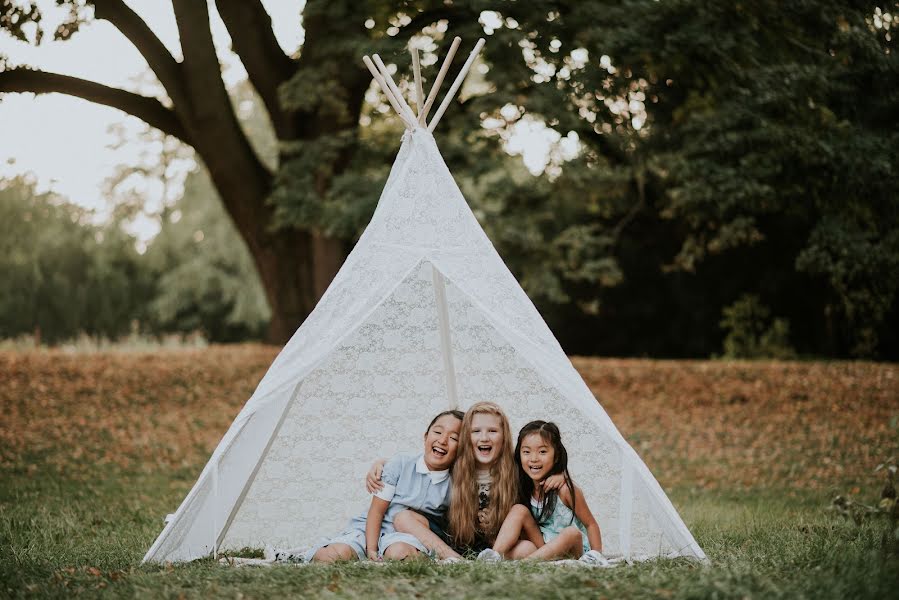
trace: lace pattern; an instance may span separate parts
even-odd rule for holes
[[[582,490],[602,529],[605,552],[651,556],[668,553],[705,557],[645,466],[629,447],[572,366],[542,318],[500,258],[469,209],[427,130],[417,129],[405,136],[373,219],[314,311],[282,350],[223,439],[195,487],[144,560],[185,560],[209,553],[218,539],[222,548],[308,546],[341,530],[349,519],[368,505],[362,479],[373,458],[419,449],[427,422],[448,403],[432,268],[444,275],[458,398],[462,410],[479,400],[492,400],[506,409],[514,432],[531,419],[547,419],[558,423],[569,453],[571,474]],[[634,473],[629,515],[621,519],[623,467]]]

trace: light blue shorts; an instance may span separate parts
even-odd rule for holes
[[[332,544],[344,544],[350,546],[356,554],[359,560],[366,560],[365,543],[365,530],[351,529],[344,532],[336,537],[318,544],[309,549],[304,556],[304,562],[312,562],[314,556],[317,551]],[[415,537],[409,534],[393,531],[388,533],[382,532],[379,538],[378,546],[379,558],[383,556],[388,547],[396,543],[405,543],[413,547],[423,554],[429,554],[428,549]]]

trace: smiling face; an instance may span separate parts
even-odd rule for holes
[[[429,469],[435,471],[446,470],[452,465],[456,457],[459,440],[459,434],[462,422],[454,416],[448,414],[442,416],[436,420],[426,433],[424,437],[424,460]]]
[[[490,466],[500,455],[503,449],[504,439],[501,416],[492,414],[478,413],[472,416],[471,427],[471,440],[476,461],[482,466]]]
[[[534,432],[524,437],[521,442],[519,456],[522,467],[528,476],[535,481],[540,481],[546,478],[550,473],[555,462],[555,451],[552,445],[538,433]]]

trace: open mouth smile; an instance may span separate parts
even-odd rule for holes
[[[436,455],[440,457],[445,457],[448,453],[449,452],[445,449],[441,448],[437,446],[432,446],[431,451]]]

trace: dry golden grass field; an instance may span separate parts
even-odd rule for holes
[[[816,490],[848,485],[857,486],[871,479],[873,468],[895,448],[897,435],[894,420],[899,414],[899,366],[869,363],[669,361],[575,357],[573,362],[612,419],[665,487],[738,488],[770,487],[788,490]],[[202,465],[275,356],[276,349],[258,344],[142,353],[65,354],[57,351],[0,354],[0,469],[51,470],[73,476],[96,465],[147,470]]]

